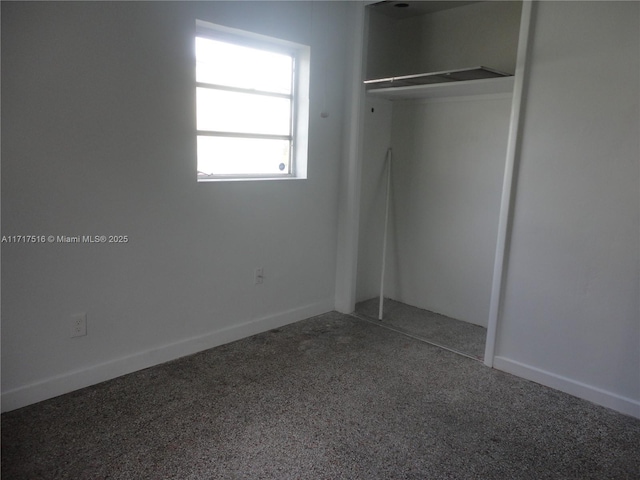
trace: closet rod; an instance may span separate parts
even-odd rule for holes
[[[390,203],[391,179],[391,171],[392,151],[391,147],[389,147],[386,154],[387,160],[387,177],[386,200],[385,207],[384,228],[383,239],[381,268],[380,289],[379,310],[378,317],[379,321],[383,319],[384,289],[384,283],[386,264],[386,254],[388,230],[389,205]]]

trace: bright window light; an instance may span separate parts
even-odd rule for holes
[[[213,180],[306,177],[306,145],[308,118],[308,88],[309,48],[300,45],[214,25],[198,22],[195,44],[196,60],[196,98],[197,160],[198,180]]]
[[[196,76],[197,81],[210,84],[259,90],[269,92],[289,94],[292,92],[292,80],[293,60],[290,55],[285,55],[206,38],[198,37],[196,41],[196,57],[197,61]]]

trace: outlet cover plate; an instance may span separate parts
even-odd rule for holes
[[[79,313],[71,316],[71,338],[86,336],[87,334],[87,317],[86,313]]]

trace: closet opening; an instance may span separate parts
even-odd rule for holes
[[[482,361],[488,321],[504,169],[507,146],[522,4],[518,1],[463,1],[403,2],[409,6],[397,9],[392,1],[374,3],[366,7],[366,96],[363,115],[362,171],[356,300],[356,314],[380,325]]]

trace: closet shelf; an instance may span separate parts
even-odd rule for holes
[[[472,68],[394,77],[370,80],[364,82],[367,88],[367,94],[392,99],[412,99],[472,95],[503,93],[512,92],[514,77],[510,74],[505,73],[489,68],[480,66]]]

